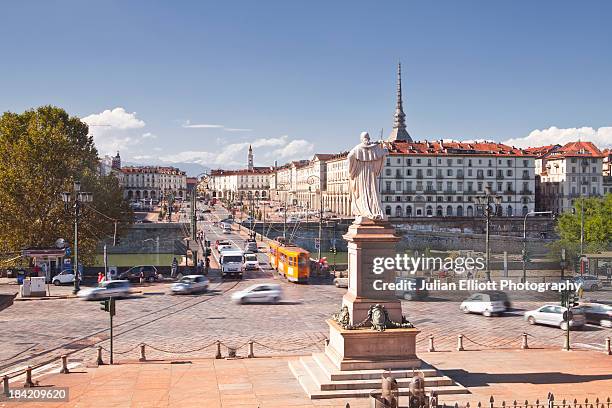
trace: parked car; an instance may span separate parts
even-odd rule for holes
[[[421,289],[424,278],[422,277],[413,277],[411,278],[397,277],[395,282],[396,286],[400,284],[406,288],[413,288],[411,289],[396,289],[395,293],[397,297],[402,298],[406,300],[418,300],[427,298],[429,294],[426,289]]]
[[[141,273],[144,273],[144,277],[145,281],[149,282],[153,282],[158,279],[158,275],[157,268],[152,265],[138,265],[140,266],[135,266],[122,273],[118,277],[118,279],[123,280],[127,280],[131,282],[140,282]]]
[[[57,286],[64,284],[69,284],[74,283],[75,277],[74,270],[72,269],[65,269],[58,274],[53,277],[52,279],[52,283]]]
[[[125,280],[111,280],[109,281],[103,281],[98,287],[83,289],[78,292],[78,296],[85,300],[89,300],[102,299],[112,297],[122,297],[130,295],[131,286],[129,281]]]
[[[524,317],[529,324],[541,324],[555,326],[559,327],[565,331],[567,328],[567,322],[564,318],[564,312],[568,309],[557,305],[547,304],[535,310],[525,312]],[[583,312],[580,308],[573,308],[569,310],[573,313],[569,322],[570,327],[582,327],[586,322],[586,318]]]
[[[244,250],[246,251],[244,252],[258,252],[258,247],[256,241],[250,240],[246,242]]]
[[[334,285],[339,288],[348,288],[348,278],[335,278],[334,281]]]
[[[603,304],[599,303],[581,303],[580,306],[585,315],[587,323],[595,324],[604,327],[612,328],[612,305]]]
[[[595,291],[599,289],[600,285],[599,281],[597,277],[592,275],[583,275],[581,276],[577,276],[573,278],[575,283],[577,284],[581,283],[584,291]]]
[[[501,314],[507,310],[507,309],[504,303],[507,297],[503,297],[495,292],[478,292],[473,294],[461,303],[460,310],[466,313],[478,313],[484,316],[489,317],[496,314]]]
[[[248,252],[244,254],[244,269],[247,270],[258,270],[259,268],[259,264],[258,259],[256,254]]]
[[[244,304],[244,303],[267,302],[276,303],[282,299],[282,290],[280,284],[257,284],[247,288],[244,290],[237,292],[232,295],[232,300],[236,302]]]
[[[171,289],[171,294],[188,294],[195,293],[207,290],[209,285],[209,280],[205,276],[199,275],[189,275],[182,277],[179,281],[172,284]]]

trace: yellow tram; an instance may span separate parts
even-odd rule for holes
[[[299,247],[291,245],[285,245],[277,241],[272,241],[269,245],[269,257],[270,265],[289,281],[294,282],[308,282],[310,271],[310,253]]]

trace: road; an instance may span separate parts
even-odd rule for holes
[[[212,291],[201,295],[173,296],[168,294],[169,283],[157,283],[140,288],[144,293],[117,302],[115,351],[120,353],[116,359],[138,358],[137,345],[143,342],[156,348],[146,352],[149,358],[181,358],[210,357],[214,355],[214,346],[203,348],[220,339],[226,347],[239,348],[238,355],[246,355],[245,342],[255,340],[256,355],[304,354],[321,349],[328,330],[325,320],[338,311],[345,289],[336,288],[328,282],[313,282],[309,285],[291,284],[273,275],[268,266],[265,254],[259,253],[262,269],[246,273],[244,280],[222,282],[216,269],[211,271]],[[108,348],[108,314],[102,311],[98,302],[88,302],[75,299],[17,302],[0,312],[0,374],[30,364],[39,363],[66,353],[71,353],[72,362],[91,362],[95,355],[94,344]],[[531,347],[561,347],[564,333],[558,329],[544,326],[528,326],[523,319],[522,312],[542,305],[540,301],[522,300],[514,302],[516,309],[502,317],[488,318],[477,315],[464,315],[459,311],[458,300],[436,298],[426,301],[402,302],[403,312],[421,331],[417,345],[419,352],[426,352],[428,335],[434,335],[437,350],[454,349],[458,334],[465,335],[465,348],[470,349],[503,347],[518,348],[522,332],[529,333]],[[231,301],[231,293],[262,282],[281,283],[284,293],[283,301],[278,304],[236,304]],[[224,234],[212,224],[228,214],[218,207],[198,224],[209,240],[229,239],[238,247],[244,247],[245,238],[236,232]],[[585,348],[601,348],[605,338],[612,335],[612,330],[588,325],[584,330],[572,332],[572,343]],[[182,352],[201,349],[187,354]]]

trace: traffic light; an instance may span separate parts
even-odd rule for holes
[[[106,312],[109,312],[113,317],[115,314],[115,300],[114,298],[110,298],[100,302],[100,310],[102,310]]]
[[[575,307],[579,306],[579,298],[578,296],[575,292],[571,294],[569,300],[569,308]]]

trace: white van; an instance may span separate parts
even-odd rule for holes
[[[242,279],[244,270],[244,256],[243,252],[239,250],[234,250],[229,249],[220,251],[220,257],[219,261],[221,269],[222,278],[237,278]]]
[[[221,227],[224,234],[228,234],[232,232],[232,230],[231,225],[227,223],[223,223]]]

